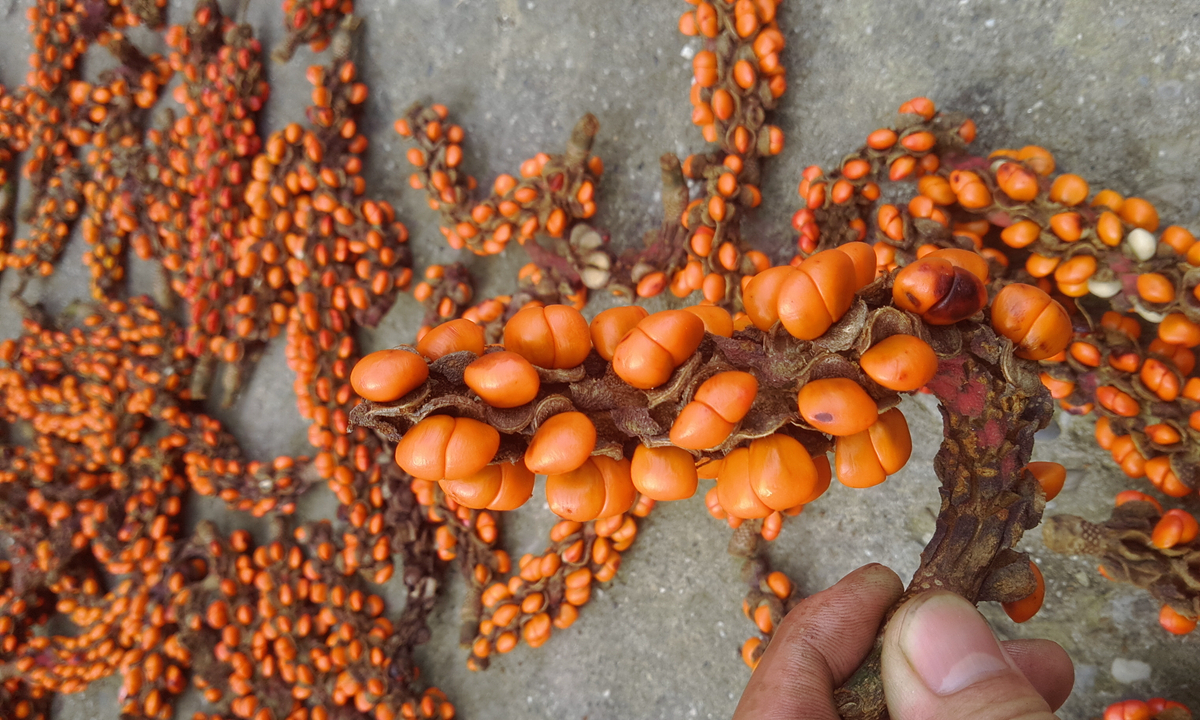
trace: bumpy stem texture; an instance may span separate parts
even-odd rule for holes
[[[935,534],[923,552],[919,569],[896,608],[915,595],[934,589],[950,590],[972,601],[1014,601],[1030,594],[1036,584],[1026,555],[1013,550],[1025,531],[1037,525],[1042,515],[1045,497],[1034,477],[1022,469],[1029,462],[1035,433],[1047,424],[1053,412],[1048,393],[1039,388],[1032,365],[1014,359],[1007,344],[983,328],[963,334],[964,354],[941,361],[938,374],[928,386],[941,402],[945,437],[934,462],[942,499]],[[871,720],[888,717],[880,670],[881,637],[860,669],[835,695],[841,716],[848,719]]]

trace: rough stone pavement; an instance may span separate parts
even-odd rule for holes
[[[941,107],[969,113],[979,124],[979,150],[1040,144],[1054,152],[1061,170],[1083,174],[1093,185],[1155,200],[1165,220],[1195,226],[1200,203],[1200,116],[1196,115],[1200,66],[1200,3],[1180,0],[784,0],[781,14],[789,88],[772,120],[787,132],[787,149],[766,165],[763,204],[747,227],[760,249],[788,258],[797,181],[803,166],[834,164],[910,97],[926,94]],[[373,141],[367,172],[374,191],[392,199],[412,233],[418,267],[453,259],[422,196],[407,187],[408,166],[390,124],[413,100],[442,101],[467,130],[466,166],[485,182],[535,153],[560,149],[572,124],[583,112],[594,112],[603,124],[596,149],[606,162],[596,223],[625,245],[659,222],[657,157],[666,150],[684,154],[703,148],[686,100],[696,44],[675,31],[682,0],[359,0],[362,75],[372,88],[364,128]],[[469,673],[456,640],[461,583],[451,582],[435,618],[436,639],[420,653],[428,678],[448,692],[462,718],[721,718],[730,716],[748,676],[737,649],[753,628],[741,615],[738,567],[725,551],[729,530],[707,516],[700,496],[656,510],[612,585],[594,593],[579,622],[536,651],[522,646],[481,674]],[[1200,710],[1200,634],[1175,639],[1157,627],[1157,606],[1145,593],[1103,581],[1091,560],[1047,553],[1035,529],[1023,543],[1045,570],[1047,593],[1044,610],[1024,626],[1014,626],[996,606],[983,609],[1004,637],[1048,637],[1063,644],[1076,662],[1077,688],[1059,716],[1071,720],[1098,717],[1104,705],[1117,699],[1166,695]],[[866,562],[883,562],[907,578],[932,530],[938,497],[930,463],[941,433],[937,408],[920,398],[903,406],[914,432],[915,452],[909,466],[878,488],[854,492],[838,485],[782,531],[772,560],[811,593]],[[271,347],[236,407],[222,415],[258,458],[306,449],[280,342]],[[1035,453],[1071,468],[1069,487],[1047,510],[1100,518],[1116,492],[1131,485],[1091,438],[1091,419],[1062,418]],[[273,90],[264,125],[267,132],[301,117],[310,89],[302,76],[312,56],[302,50],[289,65],[269,68]],[[30,0],[7,0],[0,9],[0,80],[11,86],[23,80],[29,46],[23,13]],[[506,544],[514,556],[541,549],[553,517],[537,499],[505,524]],[[56,309],[87,293],[77,240],[53,279],[28,291]],[[113,718],[116,678],[58,702],[57,718]],[[411,341],[418,319],[416,303],[403,296],[379,329],[362,334],[370,349]],[[521,256],[512,251],[498,260],[468,259],[486,297],[509,289]],[[269,49],[281,36],[278,1],[250,0],[246,13]],[[195,515],[216,517],[225,529],[250,524],[212,504],[200,503]],[[329,515],[332,499],[315,490],[305,512]],[[17,314],[0,308],[0,338],[17,333]],[[152,290],[153,274],[137,267],[132,276],[141,291]],[[192,3],[171,1],[171,20],[184,20]],[[200,704],[192,697],[178,707],[178,717],[189,718]],[[88,59],[89,75],[109,62],[99,52]],[[0,277],[0,293],[7,294],[15,283]]]

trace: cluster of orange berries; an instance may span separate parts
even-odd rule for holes
[[[151,145],[150,160],[158,182],[150,185],[145,211],[153,229],[147,242],[133,247],[142,259],[157,259],[169,274],[171,289],[191,305],[187,347],[202,363],[197,380],[196,395],[203,395],[213,368],[220,362],[235,365],[243,361],[247,348],[229,314],[247,294],[254,301],[250,284],[238,274],[232,251],[241,224],[253,216],[243,198],[251,174],[250,161],[261,148],[255,118],[269,94],[260,59],[261,48],[250,27],[225,17],[216,2],[198,2],[187,26],[171,26],[166,33],[170,68],[183,76],[183,82],[175,87],[173,98],[184,107],[184,114],[163,130],[154,129],[147,134]],[[269,307],[259,310],[259,317],[269,312]]]
[[[376,720],[403,718],[454,718],[454,708],[436,688],[422,692],[414,685],[420,673],[397,641],[415,628],[398,626],[384,616],[385,604],[381,597],[370,593],[360,579],[341,570],[336,535],[328,522],[302,526],[289,535],[276,526],[273,540],[255,547],[246,531],[234,531],[226,542],[211,525],[202,524],[181,556],[178,570],[171,578],[174,615],[179,619],[181,643],[205,651],[192,657],[193,682],[213,709],[204,718],[238,717],[250,720],[301,717],[318,720],[337,716],[343,706]],[[400,622],[425,622],[413,614]]]
[[[65,87],[79,72],[79,60],[90,43],[81,30],[86,14],[82,3],[74,0],[41,0],[26,11],[35,50],[29,57],[30,68],[25,84],[3,102],[5,123],[9,130],[5,139],[13,151],[28,154],[21,173],[30,183],[31,193],[21,211],[21,219],[30,223],[29,236],[16,238],[8,248],[0,243],[0,266],[49,276],[65,244],[72,224],[81,210],[82,167],[73,154],[65,132],[70,116]]]
[[[850,239],[865,239],[868,227],[863,219],[880,193],[875,181],[886,171],[889,180],[916,178],[918,193],[905,208],[882,204],[875,215],[877,261],[881,269],[893,269],[900,262],[918,264],[941,247],[967,247],[982,254],[1001,283],[1025,280],[1058,299],[1069,311],[1068,325],[1055,320],[1055,330],[1071,334],[1069,346],[1049,355],[1039,354],[1044,384],[1069,413],[1101,412],[1096,437],[1131,478],[1146,476],[1166,494],[1179,497],[1192,493],[1195,473],[1184,452],[1189,433],[1200,427],[1200,380],[1190,377],[1196,364],[1193,348],[1200,345],[1200,301],[1193,297],[1198,275],[1190,270],[1200,261],[1195,237],[1179,225],[1160,230],[1159,214],[1151,203],[1103,189],[1088,202],[1091,191],[1086,180],[1074,174],[1053,175],[1056,166],[1050,153],[1036,146],[994,152],[986,159],[960,155],[962,144],[974,138],[974,124],[957,116],[939,114],[929,100],[917,97],[901,107],[901,124],[872,132],[865,147],[846,159],[839,170],[829,175],[814,167],[807,170],[799,191],[808,206],[794,217],[802,253]]]
[[[1138,700],[1125,700],[1114,703],[1105,708],[1103,720],[1191,720],[1193,714],[1186,706],[1180,703],[1162,698],[1152,698],[1146,701]]]
[[[566,151],[563,155],[538,154],[520,164],[520,179],[504,173],[493,182],[492,196],[480,203],[470,200],[478,181],[462,170],[464,131],[461,126],[448,123],[449,110],[444,106],[436,104],[427,108],[417,104],[395,123],[395,132],[417,144],[407,152],[407,159],[418,170],[409,178],[412,188],[426,190],[430,207],[442,214],[441,231],[453,249],[468,248],[480,255],[499,254],[513,238],[523,245],[541,232],[553,238],[563,238],[577,221],[589,218],[596,212],[595,191],[603,170],[603,162],[589,151],[599,124],[592,115],[585,116],[574,129]]]
[[[299,46],[308,45],[312,52],[321,52],[328,48],[333,38],[336,28],[348,17],[352,16],[354,11],[354,0],[283,0],[282,5],[284,16],[285,38],[272,53],[272,58],[278,62],[287,62]]]
[[[98,300],[119,296],[125,277],[124,255],[127,245],[139,246],[145,253],[151,240],[142,223],[139,190],[145,183],[146,152],[143,144],[145,112],[157,102],[160,88],[174,75],[167,62],[159,56],[145,59],[152,67],[138,75],[136,88],[130,86],[129,72],[107,71],[96,84],[73,80],[68,86],[70,105],[75,122],[66,135],[74,147],[92,146],[83,161],[91,173],[83,185],[84,214],[80,223],[83,236],[88,245],[83,261],[90,271],[92,296]]]
[[[540,647],[549,639],[554,629],[565,630],[576,621],[580,607],[589,601],[593,583],[604,583],[613,579],[621,564],[621,555],[633,545],[638,533],[637,518],[645,518],[652,510],[656,502],[643,495],[627,511],[584,523],[571,520],[561,520],[550,531],[551,546],[539,557],[529,553],[521,557],[515,570],[508,559],[496,571],[497,577],[476,578],[484,588],[479,598],[485,613],[470,644],[471,653],[467,663],[471,670],[485,669],[492,653],[503,654],[512,651],[522,639],[532,648]]]

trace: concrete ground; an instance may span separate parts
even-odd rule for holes
[[[922,95],[977,119],[980,150],[1037,143],[1053,151],[1062,170],[1083,174],[1093,185],[1154,199],[1166,221],[1194,224],[1200,207],[1200,115],[1196,114],[1200,68],[1200,6],[1185,0],[785,0],[781,10],[789,88],[772,120],[787,132],[787,149],[767,165],[763,205],[749,224],[749,235],[760,248],[788,258],[796,182],[804,165],[835,163],[911,96]],[[453,0],[358,0],[365,22],[359,64],[372,92],[364,125],[373,142],[367,173],[374,193],[391,199],[412,232],[417,265],[453,260],[421,195],[408,189],[404,146],[389,128],[413,100],[442,101],[468,132],[465,165],[485,182],[538,151],[558,151],[579,115],[593,111],[603,124],[596,149],[607,164],[596,222],[619,243],[637,243],[659,214],[657,157],[666,150],[683,154],[703,147],[686,102],[695,43],[675,31],[683,1]],[[709,518],[699,497],[656,510],[611,586],[594,593],[579,622],[536,651],[522,646],[481,674],[468,672],[457,639],[457,606],[464,588],[453,580],[433,621],[437,632],[420,656],[429,680],[448,691],[462,718],[721,718],[730,716],[749,674],[737,652],[752,627],[741,615],[738,567],[724,552],[729,530]],[[983,609],[1004,637],[1048,637],[1061,643],[1076,661],[1076,690],[1059,716],[1071,720],[1099,717],[1104,705],[1121,698],[1165,695],[1200,709],[1200,636],[1170,637],[1156,625],[1157,606],[1144,592],[1106,582],[1089,559],[1048,554],[1035,529],[1023,543],[1044,569],[1048,589],[1044,610],[1024,626],[1013,626],[995,606]],[[903,406],[914,432],[914,456],[906,468],[880,487],[855,492],[837,485],[801,517],[788,522],[773,549],[773,561],[809,592],[819,591],[864,562],[883,562],[907,579],[932,528],[938,499],[930,463],[940,438],[940,420],[932,404],[918,399]],[[268,352],[235,408],[222,414],[256,458],[306,450],[280,342]],[[1047,510],[1101,518],[1128,481],[1091,439],[1091,419],[1062,418],[1035,453],[1072,468],[1070,486]],[[268,131],[302,116],[309,89],[302,76],[311,55],[301,50],[291,64],[269,68],[273,88],[265,124]],[[29,0],[0,1],[0,80],[11,86],[21,81],[29,48],[23,12]],[[537,499],[505,523],[505,543],[514,556],[541,549],[553,517]],[[75,241],[54,278],[27,293],[59,308],[87,292]],[[116,680],[110,679],[79,695],[59,698],[57,718],[113,718]],[[419,318],[417,304],[403,296],[379,328],[361,335],[371,349],[411,341]],[[485,296],[510,289],[520,255],[483,260],[468,258]],[[247,15],[268,48],[280,38],[280,12],[276,0],[250,0]],[[215,516],[228,528],[248,521],[203,504],[195,514]],[[8,308],[0,310],[0,337],[15,335],[19,318]],[[329,498],[315,491],[307,512],[329,513]],[[141,268],[133,273],[139,291],[150,291],[152,274]],[[185,20],[191,2],[171,2],[171,20]],[[191,697],[177,709],[187,719],[200,705]],[[10,292],[15,278],[3,277],[0,293]],[[105,63],[96,55],[89,73]]]

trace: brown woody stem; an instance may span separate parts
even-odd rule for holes
[[[944,421],[944,439],[934,463],[941,485],[942,502],[934,535],[922,554],[921,563],[906,591],[887,617],[913,596],[934,589],[950,590],[976,603],[982,600],[1012,601],[1026,596],[1035,588],[1027,556],[1013,549],[1025,531],[1039,524],[1045,497],[1033,476],[1022,470],[1030,459],[1035,433],[1047,424],[1053,413],[1048,392],[1029,383],[1028,376],[1037,377],[1029,363],[1011,360],[1011,348],[983,327],[974,332],[964,332],[964,352],[942,361],[929,389],[939,398]],[[880,674],[883,624],[871,654],[851,679],[834,693],[842,718],[872,720],[889,717]]]

